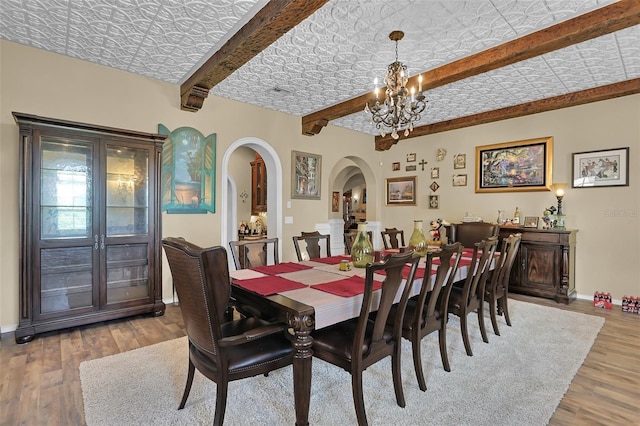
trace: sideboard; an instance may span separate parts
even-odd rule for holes
[[[512,272],[509,288],[512,292],[538,296],[569,304],[576,298],[575,281],[575,259],[577,230],[554,229],[546,230],[532,228],[512,227],[501,227],[499,233],[501,239],[516,233],[522,233],[522,239],[519,251]]]

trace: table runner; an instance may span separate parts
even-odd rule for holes
[[[234,283],[246,289],[264,296],[268,296],[282,292],[302,288],[306,288],[307,286],[301,283],[278,276],[271,275],[263,277],[243,280],[235,280]]]
[[[273,265],[257,266],[249,269],[268,275],[275,275],[285,273],[298,271],[307,269],[311,269],[312,267],[307,265],[303,265],[299,263],[289,262],[286,262]]]
[[[351,257],[345,256],[341,256],[337,255],[339,256],[333,256],[329,257],[319,258],[310,259],[311,261],[316,262],[332,265],[339,264],[342,260],[346,260],[351,261]]]
[[[364,293],[365,279],[359,276],[355,275],[354,276],[340,280],[314,285],[310,288],[327,292],[342,297],[352,297]],[[374,291],[380,289],[382,286],[382,282],[374,281],[373,286]]]

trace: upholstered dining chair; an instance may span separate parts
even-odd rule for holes
[[[189,395],[196,369],[217,385],[215,414],[213,425],[223,425],[229,382],[267,373],[291,364],[293,359],[293,348],[290,341],[285,337],[285,324],[271,323],[252,317],[226,322],[224,320],[224,313],[229,301],[231,287],[228,267],[227,252],[224,247],[219,246],[203,249],[180,238],[169,237],[162,240],[176,290],[180,301],[181,309],[188,338],[189,352],[188,373],[184,391],[179,409],[184,408]]]
[[[359,316],[351,320],[345,321],[332,326],[320,329],[314,332],[313,355],[327,362],[342,368],[351,374],[352,382],[352,390],[358,425],[366,425],[367,421],[363,396],[363,372],[366,368],[391,355],[393,381],[397,404],[401,407],[405,406],[401,375],[401,328],[404,310],[408,299],[407,293],[412,284],[420,257],[411,252],[386,256],[383,261],[367,264],[363,298]],[[369,316],[374,309],[374,274],[377,270],[386,272],[382,285],[379,305],[375,317]],[[401,288],[403,293],[400,305],[396,310],[392,328],[386,326],[395,297]],[[405,286],[402,273],[407,263],[409,268]]]
[[[507,326],[511,326],[511,322],[508,309],[508,289],[512,268],[518,252],[521,240],[521,234],[517,233],[503,239],[500,248],[500,256],[496,261],[496,265],[494,269],[491,273],[491,279],[486,286],[484,299],[488,302],[491,320],[494,332],[498,336],[500,335],[497,322],[497,315],[504,315]]]
[[[321,234],[317,231],[312,232],[302,232],[300,236],[294,236],[292,237],[298,260],[300,261],[323,257],[331,257],[330,242],[330,234]],[[324,247],[324,254],[322,253]]]
[[[419,295],[409,299],[406,308],[402,325],[402,337],[409,340],[412,345],[414,367],[419,386],[423,392],[427,389],[422,367],[421,348],[421,342],[424,337],[431,333],[438,331],[440,353],[444,371],[451,372],[447,351],[446,336],[448,313],[448,303],[453,281],[458,268],[463,248],[458,242],[453,244],[442,246],[440,251],[427,253],[425,273]],[[433,286],[431,282],[432,268],[434,261],[438,263]]]
[[[345,248],[348,254],[350,255],[351,253],[351,249],[357,235],[357,231],[353,231],[345,232],[344,235],[344,240]],[[373,245],[373,235],[372,231],[367,231],[367,232],[369,239],[372,243]]]
[[[278,238],[264,238],[266,239],[254,240],[229,241],[229,244],[236,269],[245,269],[257,266],[263,266],[269,263],[274,264],[279,264],[278,245],[279,243]]]
[[[395,228],[385,228],[385,230],[381,232],[381,236],[383,241],[384,247],[387,250],[392,248],[397,249],[400,247],[405,247],[404,232],[403,230],[399,230]],[[398,235],[401,238],[398,241]]]
[[[464,223],[453,223],[448,226],[447,234],[448,242],[460,242],[464,248],[474,248],[475,243],[480,242],[484,239],[492,237],[497,237],[499,232],[499,225],[485,222],[468,222]]]
[[[459,317],[462,337],[465,349],[468,356],[472,356],[473,354],[470,343],[467,323],[469,314],[477,312],[480,329],[483,341],[488,344],[488,338],[484,321],[484,315],[483,311],[485,286],[487,278],[497,245],[498,241],[497,237],[491,237],[474,244],[474,248],[468,274],[462,285],[452,285],[448,306],[449,312]]]

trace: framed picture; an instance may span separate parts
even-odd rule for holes
[[[475,192],[549,191],[551,190],[552,178],[553,137],[541,138],[496,144],[476,147],[476,183]]]
[[[386,205],[405,205],[416,206],[416,176],[407,176],[409,177],[389,178],[386,179]]]
[[[416,165],[408,165],[405,167],[406,171],[416,171]]]
[[[456,174],[458,175],[453,175],[453,186],[467,186],[467,174]]]
[[[406,161],[409,162],[415,162],[416,160],[416,153],[409,153],[408,155],[407,153]]]
[[[305,199],[320,199],[321,173],[321,155],[295,151],[292,151],[292,198]]]
[[[400,169],[400,162],[393,162],[392,165],[392,171],[399,171]]]
[[[466,168],[466,154],[458,154],[453,157],[454,163],[454,169],[462,169]]]
[[[432,209],[438,209],[439,207],[439,196],[437,195],[429,195],[429,208]]]
[[[537,228],[538,226],[538,222],[539,218],[535,216],[526,216],[524,220],[524,227],[527,228]]]
[[[340,200],[340,193],[335,191],[333,192],[332,193],[332,212],[339,212]]]
[[[439,188],[439,184],[436,182],[432,182],[430,186],[430,188],[432,192],[436,192]]]
[[[573,188],[619,186],[628,186],[629,182],[628,178],[629,166],[628,161],[629,147],[606,150],[585,152],[573,153],[572,184]]]
[[[439,167],[435,167],[431,169],[431,178],[434,179],[438,179],[439,177]]]

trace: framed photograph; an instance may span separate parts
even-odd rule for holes
[[[320,199],[321,175],[321,155],[295,151],[292,151],[292,198],[305,199]]]
[[[439,196],[437,195],[429,195],[429,209],[438,209],[439,207]]]
[[[553,137],[548,137],[510,142],[476,147],[476,193],[489,192],[538,191],[551,191],[552,181]]]
[[[409,162],[415,162],[416,160],[416,153],[409,153],[408,155],[407,153],[406,161]]]
[[[467,186],[467,174],[456,174],[458,175],[453,175],[453,186]]]
[[[527,228],[538,228],[538,224],[539,218],[535,216],[526,216],[524,220],[524,227]]]
[[[431,169],[431,178],[434,179],[438,179],[439,177],[439,167],[435,167]]]
[[[399,171],[400,169],[400,162],[393,162],[392,165],[392,171]]]
[[[453,158],[454,162],[454,169],[462,169],[466,168],[466,154],[457,154],[456,156],[455,154]]]
[[[389,178],[386,179],[386,205],[403,205],[416,206],[416,176],[407,176],[409,177]]]
[[[416,165],[407,165],[405,169],[407,170],[405,171],[416,171]]]
[[[332,212],[339,212],[340,201],[340,193],[335,191],[332,194]]]
[[[572,182],[572,188],[598,187],[619,186],[628,186],[629,182],[628,178],[629,166],[628,161],[629,147],[605,150],[576,153],[573,154]]]

